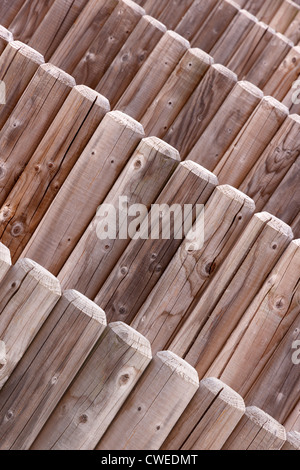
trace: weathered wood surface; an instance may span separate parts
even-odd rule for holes
[[[124,93],[118,102],[116,108],[138,120],[142,117],[145,112],[160,91],[163,86],[170,76],[177,65],[190,46],[188,41],[173,31],[167,31],[152,52],[141,68],[137,73]]]
[[[122,323],[114,323],[109,325],[70,387],[61,400],[32,447],[33,450],[93,450],[96,446],[141,377],[152,358],[150,343],[133,329]]]
[[[294,233],[295,238],[300,238],[300,212],[295,218],[292,223],[291,226]]]
[[[299,299],[300,267],[300,240],[291,243],[284,253],[247,310],[221,352],[208,371],[208,375],[214,374],[243,396],[245,396],[256,381],[266,364],[278,346],[280,341],[298,315],[300,310],[297,304]]]
[[[15,1],[7,0],[2,0],[0,6],[0,13],[1,23],[4,27],[8,28],[11,23],[25,2],[25,0],[13,0]]]
[[[186,159],[194,146],[228,95],[237,83],[237,76],[225,67],[219,64],[214,64],[209,69],[200,83],[184,106],[167,133],[163,139],[179,150],[182,159]]]
[[[300,37],[300,13],[298,10],[298,12],[288,27],[284,32],[284,35],[290,39],[294,44],[295,45],[299,45]]]
[[[281,4],[270,22],[270,26],[280,33],[284,33],[300,10],[300,6],[295,3],[294,1],[290,0],[283,0]]]
[[[168,29],[174,30],[185,14],[193,4],[195,0],[168,0],[161,2],[155,2],[158,3],[162,3],[163,8],[157,17],[160,21],[166,25]],[[147,1],[144,6],[147,12]]]
[[[247,196],[228,186],[218,186],[205,207],[204,224],[195,225],[182,244],[171,261],[162,277],[149,295],[133,321],[132,326],[143,334],[150,340],[153,353],[168,347],[174,333],[178,330],[188,314],[190,308],[195,300],[201,295],[213,278],[216,271],[220,269],[228,253],[233,247],[238,237],[251,217],[255,210],[255,205]]]
[[[3,26],[1,24],[0,27],[0,54],[2,54],[8,43],[12,42],[13,40],[13,34]]]
[[[12,41],[7,46],[0,58],[0,80],[5,83],[5,104],[0,104],[0,129],[2,128],[34,75],[40,65],[44,63],[44,59],[42,55],[32,49],[19,41]]]
[[[293,84],[297,79],[300,73],[300,45],[292,48],[268,81],[265,85],[263,90],[266,95],[270,95],[279,100],[282,101],[285,97],[289,91]]]
[[[286,431],[282,425],[266,413],[255,406],[251,406],[246,408],[245,414],[221,450],[271,450],[280,450],[286,441]]]
[[[204,76],[213,61],[212,57],[199,49],[189,49],[185,54],[169,78],[143,116],[140,121],[144,128],[146,135],[154,135],[158,137],[163,138],[179,113]]]
[[[295,431],[300,433],[300,401],[299,399],[296,405],[289,415],[287,419],[285,420],[284,425],[287,431]]]
[[[118,4],[106,22],[95,37],[90,45],[72,72],[77,83],[83,83],[88,86],[95,88],[107,70],[125,42],[141,18],[146,13],[143,9],[131,0],[119,0]]]
[[[97,447],[96,450],[158,450],[193,397],[199,386],[199,381],[196,371],[187,363],[169,351],[157,353],[135,388],[121,409],[119,413]]]
[[[95,89],[109,99],[113,109],[137,73],[167,30],[163,24],[150,16],[144,15],[141,19],[115,58],[110,65],[106,72],[97,85]]]
[[[32,261],[27,259],[17,261],[16,265],[12,266],[0,284],[1,293],[0,304],[0,339],[5,343],[7,359],[6,365],[0,370],[0,389],[5,384],[44,322],[59,299],[61,294],[60,285],[56,278],[43,268]]]
[[[122,209],[120,212],[120,201],[124,201],[129,216],[129,209],[136,204],[142,204],[149,210],[151,205],[157,198],[167,182],[177,167],[180,160],[179,153],[166,143],[155,137],[150,137],[142,140],[117,181],[105,199],[102,205],[109,204],[114,207],[119,218],[120,226],[116,231],[114,239],[100,239],[98,229],[103,219],[101,212],[95,216],[75,248],[58,276],[64,289],[72,286],[90,298],[94,298],[128,245],[135,232],[129,235],[128,231],[134,215],[122,219]]]
[[[144,136],[143,128],[139,123],[121,112],[114,111],[106,114],[93,136],[74,166],[59,192],[25,249],[22,255],[34,259],[53,273],[58,274],[70,254],[83,234],[88,225],[96,213],[98,207],[102,202],[120,174],[139,142]]]
[[[261,8],[259,10],[256,15],[259,20],[267,24],[269,24],[281,5],[282,4],[282,0],[265,0],[262,4]]]
[[[245,81],[239,81],[227,97],[214,116],[189,154],[188,159],[192,160],[202,165],[209,170],[213,171],[226,152],[263,98],[263,93],[254,85]]]
[[[23,360],[3,389],[1,396],[0,423],[1,450],[25,450],[29,448],[50,416],[58,402],[74,378],[103,332],[106,325],[105,314],[99,307],[76,291],[66,291],[39,332],[25,355]]]
[[[300,450],[300,433],[295,431],[292,431],[287,433],[287,438],[285,443],[281,449],[283,451]]]
[[[40,143],[34,154],[4,203],[0,211],[0,234],[2,242],[9,247],[13,261],[18,259],[42,218],[51,204],[65,180],[104,116],[110,109],[107,99],[82,84],[73,88]]]
[[[7,273],[11,266],[11,258],[9,249],[4,245],[1,242],[0,245],[0,282],[1,282]]]
[[[177,422],[172,431],[162,446],[162,450],[220,450],[236,427],[245,412],[245,405],[243,400],[238,394],[225,384],[219,380],[214,378],[208,378],[201,381],[199,388],[191,401]]]
[[[241,189],[245,193],[252,197],[252,193],[248,193],[245,188],[249,189],[246,185],[242,184],[251,170],[274,136],[288,115],[288,109],[278,101],[271,97],[264,97],[234,141],[222,158],[214,170],[215,173],[218,177],[221,184],[230,184]]]
[[[3,203],[39,144],[42,138],[51,124],[65,99],[75,84],[74,79],[63,71],[50,64],[43,64],[38,69],[10,116],[4,125],[0,133],[0,145],[1,153],[0,164],[1,166],[0,199],[2,205]]]
[[[149,215],[142,225],[139,238],[132,240],[95,298],[95,302],[105,309],[109,321],[123,321],[130,324],[141,306],[161,276],[182,242],[184,235],[184,230],[189,231],[196,218],[197,206],[205,204],[211,195],[218,183],[217,179],[214,175],[195,163],[188,161],[180,163],[174,174],[159,196]],[[167,221],[173,209],[175,209],[173,222]],[[185,205],[189,205],[185,210],[185,215],[182,214]],[[164,215],[166,220],[162,220],[160,215]],[[175,211],[179,208],[180,213]],[[168,230],[169,225],[169,233],[164,232]]]

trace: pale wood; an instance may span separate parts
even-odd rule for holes
[[[157,240],[150,232],[160,225],[158,213],[153,208],[141,228],[141,233],[148,232],[148,236],[132,240],[95,298],[95,302],[102,306],[105,310],[109,321],[116,321],[120,320],[130,324],[141,306],[161,276],[182,242],[183,235],[182,230],[184,222],[180,220],[180,228],[176,226],[177,234],[171,227],[169,239],[163,239],[161,232]],[[190,220],[185,222],[186,230],[190,229],[196,218],[196,205],[205,204],[218,183],[217,179],[214,175],[195,163],[189,161],[180,163],[174,174],[155,202],[157,206],[166,205],[170,207],[176,204],[183,209],[185,204],[189,204],[192,212]]]
[[[279,100],[282,101],[285,97],[289,91],[293,84],[297,79],[300,73],[300,45],[292,48],[268,81],[265,85],[263,90],[266,95],[270,95]]]
[[[128,326],[122,323],[113,323],[109,325],[70,387],[61,400],[32,447],[32,450],[93,450],[98,443],[139,380],[152,358],[150,343],[141,335]]]
[[[55,0],[25,0],[22,6],[10,24],[9,29],[13,34],[15,39],[21,40],[25,43],[28,43],[33,34],[53,4]]]
[[[63,71],[50,64],[43,64],[38,69],[13,111],[0,132],[1,164],[0,204],[2,204],[13,187],[16,180],[20,175],[33,154],[45,133],[55,117],[63,102],[75,84],[74,79]]]
[[[6,353],[6,347],[4,342],[2,341],[0,341],[0,370],[5,366],[7,362]]]
[[[207,346],[207,355],[203,361],[202,374],[204,375],[219,352],[218,344],[222,349],[224,337],[229,333],[225,341],[236,326],[245,311],[257,293],[284,250],[292,239],[293,235],[289,227],[268,213],[255,214],[224,262],[221,270],[219,270],[172,342],[170,349],[183,357],[189,356],[192,365],[197,363],[200,371],[199,357],[201,350],[199,343],[203,340],[202,347]],[[208,331],[208,326],[215,320],[216,333],[219,329],[221,324],[224,330],[219,338],[214,338],[214,332],[210,345],[205,343],[204,332]],[[221,308],[225,309],[218,320],[217,313]]]
[[[299,342],[300,338],[299,323],[299,295],[300,289],[299,282],[295,294],[295,307],[298,314],[288,330],[283,337],[281,330],[277,331],[272,342],[266,352],[268,354],[276,340],[279,344],[273,352],[264,368],[246,396],[246,403],[253,403],[262,408],[280,422],[284,423],[287,419],[298,403],[300,391],[299,376],[299,365],[293,363],[293,354],[298,351],[293,348],[294,342]]]
[[[11,257],[9,249],[4,245],[1,242],[0,245],[0,282],[1,282],[7,273],[10,268],[12,263],[11,261]]]
[[[12,42],[13,40],[13,34],[3,26],[1,24],[0,27],[0,54],[2,54],[8,43]]]
[[[274,16],[270,22],[270,26],[280,33],[284,33],[300,10],[300,7],[294,1],[290,0],[283,0],[280,6],[276,12]]]
[[[245,0],[247,1],[242,0],[242,3],[243,7],[251,13],[255,15],[258,13],[261,8],[261,7],[265,1],[266,0]],[[238,2],[240,5],[240,0]]]
[[[194,0],[169,0],[161,2],[155,2],[157,3],[161,3],[165,6],[157,17],[160,21],[166,25],[168,29],[174,30],[182,18],[192,5],[194,2]],[[145,8],[148,6],[146,4]]]
[[[300,211],[299,214],[296,216],[291,225],[292,229],[294,233],[295,238],[299,238],[300,236]]]
[[[271,77],[276,71],[278,67],[293,47],[293,42],[280,33],[275,33],[262,52],[250,70],[246,74],[245,78],[256,85],[260,88],[263,89],[266,84]]]
[[[60,284],[57,279],[43,268],[27,258],[19,261],[10,269],[1,283],[0,288],[1,293],[0,302],[0,339],[5,343],[7,358],[7,362],[0,372],[0,389],[5,384],[44,322],[59,299],[61,294]]]
[[[163,24],[148,15],[143,15],[139,22],[119,52],[98,84],[95,89],[100,92],[109,99],[113,109],[137,73],[167,30]]]
[[[280,340],[278,333],[283,337],[298,314],[297,301],[300,267],[300,241],[293,241],[284,253],[242,318],[221,352],[212,365],[207,373],[208,376],[214,374],[241,394],[245,396],[260,374],[268,360],[276,349]]]
[[[280,450],[286,441],[286,432],[283,426],[266,413],[255,406],[251,406],[246,408],[245,414],[236,428],[221,450]]]
[[[0,58],[0,80],[4,81],[6,90],[6,103],[0,106],[0,128],[2,128],[11,113],[18,102],[30,81],[36,72],[39,66],[44,63],[44,59],[42,55],[32,49],[19,41],[12,41],[7,46]]]
[[[169,130],[163,139],[179,150],[182,159],[186,159],[188,155],[228,95],[237,83],[237,76],[224,66],[219,64],[214,64],[209,69],[205,76],[180,112]]]
[[[175,30],[178,34],[180,34],[189,40],[192,40],[193,38],[199,30],[201,26],[219,2],[219,0],[205,0],[207,1],[199,0],[194,0],[194,1],[181,20],[177,26]]]
[[[271,97],[264,97],[253,113],[250,118],[219,162],[214,171],[218,177],[221,184],[229,184],[238,187],[252,198],[252,195],[246,191],[243,182],[282,124],[288,115],[288,109],[278,101]]]
[[[283,451],[300,450],[300,433],[295,431],[292,431],[287,433],[287,439],[285,443],[281,449]]]
[[[287,431],[295,431],[300,433],[300,402],[299,399],[296,405],[289,415],[287,419],[285,420],[284,425]]]
[[[19,366],[15,371],[3,390],[0,411],[0,430],[1,440],[0,449],[5,450],[25,450],[29,448],[52,413],[58,403],[105,329],[106,323],[105,314],[99,307],[76,291],[66,291],[58,303],[32,343]],[[10,414],[13,409],[10,419],[4,418]]]
[[[245,412],[245,405],[243,400],[238,394],[225,384],[214,378],[209,378],[201,381],[198,390],[161,448],[166,450],[220,450],[233,431]]]
[[[67,73],[72,73],[77,65],[88,49],[99,31],[103,26],[115,8],[118,4],[118,0],[90,0],[85,7],[63,40],[54,53],[50,60],[50,62],[57,66],[63,68]]]
[[[143,204],[149,211],[151,204],[155,201],[176,168],[180,159],[179,153],[173,148],[156,137],[150,137],[142,140],[117,181],[102,204],[111,204],[119,215],[119,197],[127,197],[128,208],[134,204]],[[130,241],[127,228],[125,237],[121,235],[119,229],[116,230],[116,240],[100,240],[97,235],[97,228],[102,218],[97,214],[91,222],[75,248],[58,276],[64,288],[72,286],[90,298],[94,298],[128,245]]]
[[[226,152],[263,98],[263,93],[254,85],[245,81],[239,81],[230,93],[217,111],[215,115],[189,154],[187,158],[203,165],[207,170],[213,171]]]
[[[158,2],[155,0],[145,0],[144,4],[143,5],[144,8],[148,14],[156,18],[158,18],[158,17],[162,11],[167,0],[162,1]]]
[[[186,318],[192,304],[205,290],[218,269],[222,269],[222,264],[240,234],[245,227],[255,210],[254,202],[243,194],[229,186],[218,186],[205,207],[204,226],[204,240],[202,225],[193,227],[171,261],[163,275],[149,295],[133,321],[132,326],[146,336],[150,341],[154,352],[167,347],[174,333],[179,330],[182,323]]]
[[[299,86],[300,74],[297,79],[294,83],[285,97],[282,101],[285,105],[289,108],[290,114],[300,114],[300,107],[299,96],[300,98],[299,90]]]
[[[259,20],[269,25],[271,21],[281,5],[283,0],[265,0],[256,15]]]
[[[132,81],[118,102],[116,108],[139,120],[145,111],[155,98],[189,47],[189,42],[182,37],[172,31],[167,31],[152,52]]]
[[[298,12],[288,27],[284,32],[284,35],[290,39],[294,44],[295,45],[299,45],[300,37],[300,11],[298,11]]]
[[[13,260],[18,259],[42,218],[51,204],[80,155],[105,115],[110,109],[107,99],[83,85],[74,86],[22,174],[6,199],[0,211],[0,233],[2,242],[9,247]]]
[[[95,214],[97,209],[120,174],[138,143],[144,136],[143,128],[139,123],[128,116],[117,111],[107,113],[70,173],[25,249],[22,256],[31,257],[55,274],[58,273],[69,256]]]
[[[29,41],[29,45],[39,51],[45,56],[45,60],[48,61],[60,44],[86,5],[86,0],[55,0],[51,7],[40,24],[35,30]]]
[[[96,87],[100,80],[107,70],[125,42],[141,18],[146,13],[143,9],[131,0],[119,0],[118,4],[104,25],[100,30],[83,56],[75,68],[72,73],[77,83],[82,83],[93,88]]]
[[[147,135],[155,135],[158,137],[163,138],[179,113],[199,83],[203,78],[208,69],[213,62],[212,57],[199,49],[189,49],[185,54],[171,75],[141,119],[141,122]]]
[[[245,39],[250,31],[258,21],[257,18],[247,11],[245,10],[240,10],[233,19],[231,23],[225,31],[211,50],[210,53],[213,56],[216,63],[220,63],[226,66],[230,60],[235,53],[239,46]]]
[[[4,27],[8,28],[11,23],[25,2],[25,0],[2,0],[0,4],[0,13],[1,23]]]
[[[97,447],[96,450],[158,450],[198,389],[199,381],[196,371],[187,363],[169,351],[157,353],[135,388],[121,409],[119,413]]]
[[[300,119],[299,115],[290,115],[285,121],[248,174],[240,186],[240,190],[244,191],[255,200],[256,206],[258,211],[263,209],[290,168],[295,162],[299,155],[300,151],[300,145],[299,141],[300,131]],[[285,195],[287,199],[294,198],[293,189],[297,184],[297,174],[295,174],[296,180],[289,190]],[[291,223],[296,213],[287,221]],[[238,185],[241,180],[236,180]],[[270,207],[274,207],[270,201]],[[295,165],[297,170],[298,164]],[[285,186],[285,182],[282,184]]]
[[[200,28],[192,39],[190,44],[194,47],[198,47],[203,50],[209,53],[213,48],[216,43],[232,22],[239,11],[240,7],[234,1],[230,0],[221,0],[216,6],[206,20],[202,23]]]

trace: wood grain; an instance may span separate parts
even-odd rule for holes
[[[168,0],[160,3],[164,4],[164,7],[157,17],[162,23],[166,25],[169,30],[174,30],[185,14],[193,4],[193,0]],[[144,7],[147,8],[147,5]]]
[[[298,12],[288,27],[284,32],[284,35],[290,39],[294,44],[295,45],[299,45],[300,37],[300,13],[298,10]]]
[[[3,26],[0,25],[0,54],[2,54],[8,43],[12,42],[13,40],[13,34]]]
[[[190,41],[195,37],[201,26],[205,21],[209,15],[214,9],[219,2],[219,0],[206,0],[205,2],[202,0],[195,0],[190,7],[186,12],[181,20],[177,26],[175,30],[178,34],[180,34]]]
[[[4,27],[8,28],[11,23],[25,2],[25,0],[14,0],[13,2],[10,0],[2,0],[0,6],[0,11],[1,23]]]
[[[287,438],[285,443],[281,449],[283,451],[300,450],[300,433],[295,431],[293,431],[287,433]]]
[[[300,46],[295,46],[297,47],[293,47],[283,60],[277,69],[265,85],[263,90],[266,95],[270,95],[279,100],[282,101],[285,97],[289,91],[293,84],[297,79],[300,73]]]
[[[4,245],[1,242],[0,245],[0,282],[1,282],[7,273],[11,266],[11,258],[9,249]]]
[[[271,21],[278,10],[282,3],[282,0],[265,0],[256,15],[259,20],[269,25]]]
[[[276,12],[274,16],[270,22],[270,26],[280,33],[284,33],[300,10],[300,7],[294,1],[290,0],[283,0],[280,6]]]

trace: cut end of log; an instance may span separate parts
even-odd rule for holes
[[[189,364],[184,360],[171,351],[163,351],[156,354],[157,358],[166,366],[172,370],[173,372],[182,377],[186,381],[193,384],[198,387],[199,385],[199,379],[197,371]]]
[[[92,318],[101,324],[101,325],[106,326],[107,324],[105,312],[97,305],[92,301],[82,294],[77,291],[73,290],[68,290],[63,293],[62,297],[66,298],[69,302],[73,304],[76,308],[88,316]]]
[[[10,251],[4,244],[0,243],[0,261],[9,265],[11,265],[11,258]]]
[[[254,212],[255,210],[255,202],[248,196],[244,193],[237,189],[229,185],[221,185],[216,188],[216,191],[221,192],[221,193],[238,202],[243,206],[248,208],[249,210]]]
[[[139,333],[134,329],[126,324],[122,322],[117,322],[111,323],[108,327],[124,342],[130,346],[130,348],[134,349],[150,360],[152,359],[152,352],[150,343],[144,336]]]
[[[13,34],[7,29],[1,25],[0,26],[0,37],[8,42],[12,42],[13,40]]]
[[[266,105],[270,107],[271,108],[276,108],[277,112],[279,112],[287,116],[289,115],[289,111],[288,107],[273,97],[271,96],[264,96],[263,100],[262,101],[262,105]]]
[[[108,112],[110,111],[110,104],[108,99],[99,93],[87,86],[83,85],[76,85],[72,90],[70,94],[70,96],[75,93],[77,93],[81,95],[92,103],[95,102],[95,104],[102,108]]]
[[[141,21],[145,21],[150,24],[152,25],[159,30],[163,32],[167,32],[167,29],[165,25],[156,19],[152,17],[149,15],[144,15]]]
[[[61,297],[61,288],[60,283],[57,278],[44,268],[38,264],[34,261],[27,258],[17,260],[15,267],[23,270],[29,276],[36,280],[39,284],[43,286],[55,294]]]
[[[120,111],[111,111],[105,116],[104,120],[112,119],[122,125],[130,129],[134,132],[141,135],[143,137],[145,136],[144,129],[142,125],[137,121],[133,118],[126,114]]]
[[[292,242],[293,246],[294,244],[297,248],[300,247],[300,239],[295,239],[297,240],[293,240]]]
[[[0,341],[0,371],[5,366],[7,362],[6,355],[6,347],[4,342],[2,341]]]
[[[200,383],[200,389],[206,389],[210,391],[214,396],[219,396],[222,401],[226,403],[231,407],[240,410],[242,416],[246,412],[246,407],[243,398],[235,391],[230,387],[220,380],[213,377],[209,377],[204,379]]]
[[[268,226],[281,233],[292,240],[294,237],[293,232],[291,227],[280,219],[272,215],[267,212],[262,212],[254,215],[259,218],[263,221],[267,223]]]
[[[214,60],[212,56],[202,50],[198,48],[192,48],[187,51],[187,54],[192,57],[190,58],[195,58],[203,63],[209,65],[207,66],[214,64]]]
[[[288,38],[288,37],[281,33],[277,32],[276,34],[279,39],[284,43],[291,48],[293,48],[294,44],[293,41]]]
[[[258,426],[263,429],[280,439],[284,442],[286,439],[286,432],[284,426],[277,421],[269,415],[260,409],[254,406],[246,407],[246,411],[245,413],[248,418],[249,419]]]
[[[225,66],[221,64],[213,64],[212,67],[218,71],[218,73],[222,75],[233,82],[237,82],[238,80],[238,79],[237,75],[228,68]]]
[[[236,86],[238,86],[254,96],[260,99],[263,99],[264,95],[263,91],[255,85],[250,82],[245,80],[242,80],[238,82]]]
[[[141,147],[145,145],[150,147],[158,152],[162,153],[168,157],[177,161],[180,161],[180,155],[178,151],[174,147],[155,136],[150,136],[152,137],[147,137],[142,140],[139,147]]]
[[[190,160],[187,160],[182,162],[181,161],[180,165],[196,175],[197,176],[204,180],[208,181],[208,182],[217,186],[219,184],[217,176],[213,173],[208,170],[197,163]]]
[[[131,9],[142,16],[145,15],[146,12],[145,11],[142,7],[133,1],[131,0],[122,0],[121,5],[118,6],[121,7],[122,7],[122,3],[126,5]]]
[[[179,34],[171,30],[168,30],[165,36],[167,40],[168,37],[172,37],[171,38],[179,43],[181,43],[184,48],[188,49],[190,48],[190,44],[188,40],[183,37]]]
[[[45,63],[47,64],[42,64],[40,68],[44,71],[52,76],[57,80],[73,88],[76,84],[75,79],[70,75],[54,65],[49,63]]]
[[[296,450],[300,450],[300,433],[295,431],[290,431],[292,432],[287,433],[287,438],[286,440],[288,445],[292,448]],[[284,451],[284,448],[283,449]]]
[[[298,124],[300,124],[300,115],[298,114],[292,114],[288,116],[288,119],[293,121],[294,122]]]
[[[8,44],[8,47],[10,47],[16,50],[20,54],[25,57],[42,66],[45,62],[43,55],[41,54],[37,51],[29,46],[25,44],[20,41],[13,41]]]
[[[240,12],[241,13],[255,23],[258,23],[259,22],[258,18],[248,11],[244,9],[241,9]]]

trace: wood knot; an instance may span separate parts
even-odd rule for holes
[[[23,234],[24,230],[23,224],[22,224],[18,222],[14,224],[13,225],[11,229],[11,235],[14,237],[18,237]]]
[[[88,416],[85,414],[81,415],[79,418],[79,422],[80,424],[84,424],[88,422]]]
[[[121,376],[119,380],[119,384],[122,385],[126,385],[130,379],[130,375],[129,374],[125,374]]]

